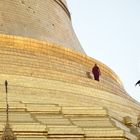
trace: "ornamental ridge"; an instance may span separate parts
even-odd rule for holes
[[[59,5],[61,5],[59,6],[63,9],[70,19],[71,21],[71,15],[67,7],[62,1],[63,0],[54,0],[54,2],[55,2]]]

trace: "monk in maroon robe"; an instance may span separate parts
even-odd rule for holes
[[[101,74],[99,67],[97,65],[96,63],[92,69],[92,72],[94,76],[94,79],[98,81],[99,81],[99,77]]]

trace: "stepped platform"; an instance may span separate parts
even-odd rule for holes
[[[60,47],[55,44],[50,44],[46,42],[36,40],[28,38],[6,35],[0,35],[0,103],[0,137],[2,135],[6,120],[6,114],[5,93],[4,80],[8,81],[9,118],[10,124],[18,140],[46,140],[44,139],[53,140],[138,140],[140,131],[137,125],[139,121],[140,109],[140,104],[129,96],[125,90],[122,83],[116,74],[112,70],[102,63],[83,54],[74,51],[68,48]],[[96,63],[99,65],[102,74],[101,77],[100,82],[93,80],[90,74],[92,66]],[[129,123],[123,119],[130,118]]]
[[[54,140],[58,139],[62,140],[66,139],[67,140],[73,140],[71,139],[79,140],[102,139],[111,140],[117,139],[115,140],[120,140],[131,139],[136,140],[137,138],[135,135],[131,134],[131,133],[130,129],[121,122],[113,119],[113,115],[112,117],[105,108],[99,106],[85,107],[72,107],[68,107],[50,104],[42,104],[34,105],[34,103],[28,103],[10,102],[9,105],[10,105],[9,114],[9,120],[11,127],[15,134],[17,138],[17,140],[28,139],[43,140],[47,139]],[[6,119],[6,117],[5,108],[3,107],[0,111],[0,134],[2,134]],[[20,105],[20,112],[17,107],[11,105],[15,104]]]

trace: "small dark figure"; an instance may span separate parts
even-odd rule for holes
[[[5,80],[5,84],[6,94],[8,91],[8,82],[9,81]]]
[[[92,69],[92,72],[94,76],[94,79],[98,81],[99,81],[99,77],[101,74],[99,67],[97,65],[96,63]]]
[[[140,87],[140,79],[135,85],[135,86],[139,85]]]

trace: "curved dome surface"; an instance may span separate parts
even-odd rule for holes
[[[71,20],[70,14],[67,8],[65,0],[61,1],[62,0],[3,0],[5,1],[0,1],[0,10],[1,8],[0,15],[0,33],[3,34],[15,35],[33,38],[50,42],[64,46],[64,47],[73,49],[81,53],[85,53],[84,52],[73,30]]]

